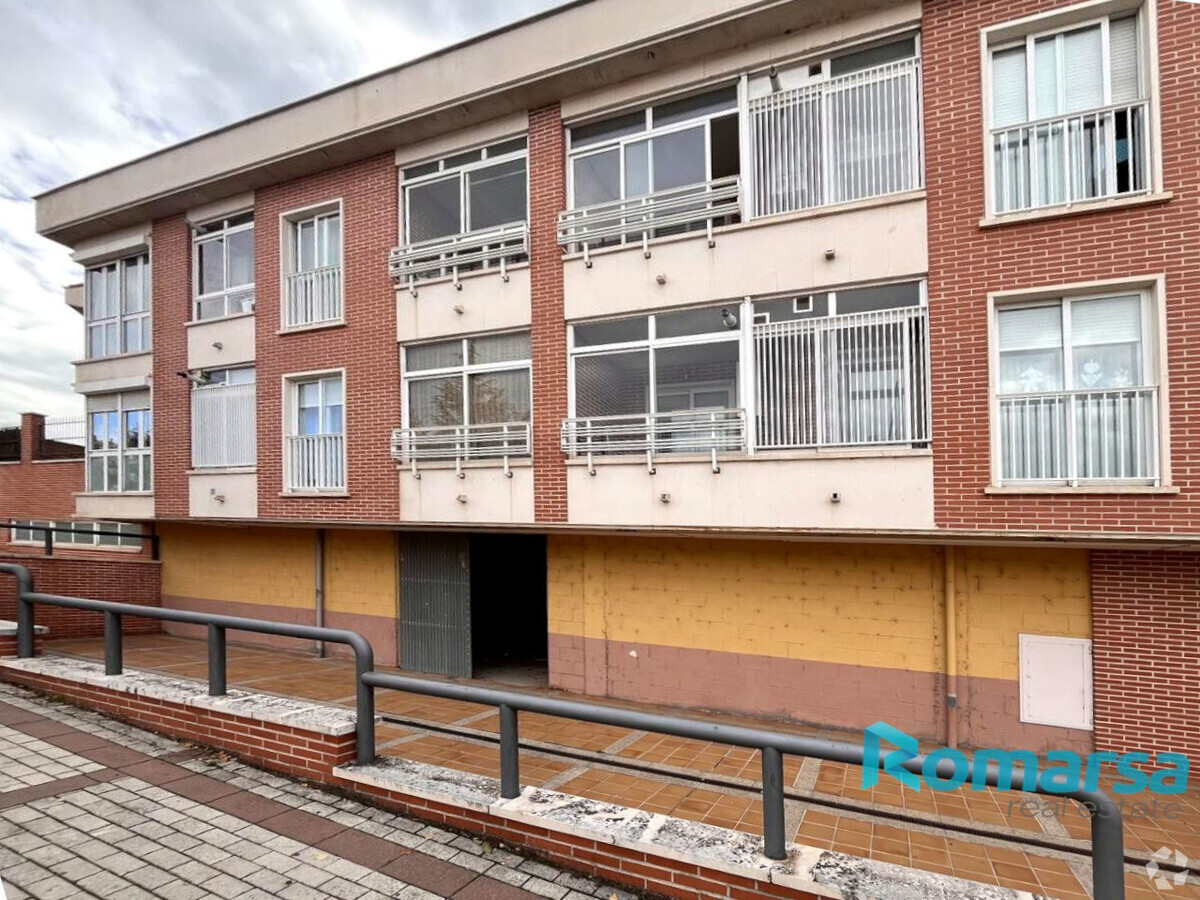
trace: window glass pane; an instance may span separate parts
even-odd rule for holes
[[[115,321],[104,326],[104,338],[106,354],[109,355],[119,353],[119,336],[118,325]]]
[[[456,366],[461,365],[463,361],[462,341],[458,340],[412,346],[405,348],[405,362],[408,372],[418,371]]]
[[[297,261],[298,271],[308,271],[316,266],[316,226],[313,219],[299,223],[297,227]]]
[[[405,192],[408,214],[409,242],[414,243],[461,233],[460,180],[457,175],[449,178],[409,188]]]
[[[403,170],[403,177],[406,181],[415,179],[438,172],[440,168],[440,161],[433,161],[408,167]]]
[[[1059,390],[1063,389],[1061,310],[1059,305],[1003,310],[998,313],[1000,393],[1026,393]]]
[[[114,534],[112,535],[100,535],[88,536],[80,542],[94,542],[101,546],[118,546],[120,538]],[[105,531],[114,531],[116,527],[114,523],[95,523],[95,528]]]
[[[92,269],[87,271],[86,290],[86,299],[87,317],[88,321],[104,318],[105,305],[104,300],[104,288],[105,282],[102,269]]]
[[[409,383],[409,427],[418,428],[440,426],[462,425],[463,412],[462,379],[458,376],[416,380]]]
[[[488,157],[493,158],[525,149],[527,142],[525,137],[520,137],[495,144],[486,148]]]
[[[836,294],[836,307],[838,315],[888,309],[919,306],[920,300],[920,286],[918,282],[903,283],[848,290],[839,290]]]
[[[340,265],[342,255],[340,214],[333,214],[323,218],[325,232],[323,265]]]
[[[615,148],[604,152],[575,158],[572,162],[573,190],[573,207],[577,208],[618,199],[621,195],[620,168],[619,150]]]
[[[323,424],[324,434],[342,434],[344,427],[343,412],[344,408],[340,402],[329,404],[325,407]]]
[[[199,289],[200,295],[224,290],[224,248],[223,239],[220,238],[203,242],[199,246]]]
[[[303,382],[298,385],[298,403],[301,408],[308,408],[320,406],[320,388],[318,382]]]
[[[443,166],[444,170],[449,170],[473,163],[478,162],[482,159],[482,148],[445,157]]]
[[[1035,97],[1035,118],[1054,116],[1060,112],[1059,94],[1058,55],[1059,42],[1055,35],[1035,41],[1034,63],[1035,75],[1034,91]]]
[[[1065,85],[1066,113],[1100,107],[1104,104],[1102,39],[1100,25],[1066,33],[1063,37],[1063,65]]]
[[[254,282],[254,233],[252,228],[244,231],[236,232],[228,236],[227,243],[229,274],[228,282],[230,287],[249,284]]]
[[[1110,51],[1111,97],[1113,103],[1125,103],[1141,98],[1140,73],[1138,54],[1137,19],[1133,16],[1111,21],[1110,26]]]
[[[507,372],[486,373],[469,376],[470,410],[470,421],[475,424],[483,424],[522,421],[530,421],[530,374],[527,369]]]
[[[648,339],[648,317],[635,317],[616,320],[574,325],[574,347],[596,346],[642,340]]]
[[[105,469],[104,484],[102,490],[109,491],[116,491],[120,489],[119,484],[119,461],[117,455],[109,455],[104,458]]]
[[[341,404],[343,395],[342,386],[342,381],[340,377],[329,378],[323,379],[323,402],[326,404]]]
[[[787,321],[793,319],[819,317],[829,315],[828,294],[815,294],[813,295],[792,297],[770,300],[755,301],[753,307],[756,318],[765,313],[769,322]]]
[[[739,344],[735,341],[681,347],[656,349],[655,356],[657,390],[660,397],[666,396],[675,409],[722,408],[736,406]],[[687,405],[679,406],[680,395],[687,397]]]
[[[226,383],[233,385],[238,384],[250,384],[255,383],[256,377],[256,370],[253,368],[241,368],[226,370]]]
[[[116,317],[119,313],[119,306],[121,294],[118,265],[113,264],[105,268],[105,317]]]
[[[123,311],[127,313],[139,312],[146,309],[141,289],[142,281],[140,259],[135,259],[126,262],[123,267]]]
[[[695,309],[676,312],[658,314],[656,318],[656,337],[666,338],[717,332],[726,332],[737,328],[736,321],[732,329],[725,324],[722,317],[722,307],[708,307],[701,309]]]
[[[711,120],[709,125],[711,146],[711,178],[716,179],[740,174],[740,135],[737,114]]]
[[[526,160],[519,159],[472,171],[467,174],[468,183],[470,216],[469,229],[474,230],[493,227],[514,222],[526,221]]]
[[[653,138],[653,190],[658,191],[670,188],[706,182],[705,135],[703,126]]]
[[[636,197],[650,193],[650,175],[649,140],[644,140],[624,145],[625,160],[625,197]]]
[[[831,76],[835,77],[847,73],[877,66],[915,56],[915,38],[910,37],[879,46],[833,58],[830,67]]]
[[[652,112],[653,127],[660,127],[680,123],[685,121],[736,107],[737,99],[736,85],[727,87],[663,104],[655,106]]]
[[[642,414],[649,411],[649,353],[646,349],[612,354],[578,356],[575,361],[576,414],[580,418],[627,414]]]
[[[570,135],[571,148],[577,148],[636,133],[645,130],[645,110],[639,110],[634,112],[597,122],[571,128]]]
[[[1002,127],[1027,121],[1027,83],[1026,56],[1024,47],[1017,47],[992,53],[992,127]]]
[[[530,359],[530,336],[528,332],[488,336],[469,340],[469,363],[474,364],[484,364],[511,361],[522,361]]]
[[[89,483],[89,490],[94,491],[100,491],[104,490],[104,470],[105,462],[104,457],[96,456],[89,457],[89,471],[88,475]]]
[[[1131,296],[1075,302],[1071,308],[1071,325],[1073,352],[1073,387],[1085,389],[1119,388],[1142,384],[1141,303],[1139,296]]]
[[[138,448],[141,444],[141,411],[130,411],[125,414],[125,447],[130,448]]]
[[[1058,304],[1044,306],[1001,310],[998,316],[999,338],[999,347],[1001,351],[1020,349],[1045,348],[1056,348],[1062,346],[1061,309]]]
[[[144,349],[141,338],[143,320],[138,319],[124,321],[124,351],[128,353],[139,352]]]
[[[142,482],[142,489],[148,491],[153,489],[152,462],[152,457],[148,453],[141,456]]]

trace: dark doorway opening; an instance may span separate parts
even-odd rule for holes
[[[544,535],[478,534],[470,536],[470,587],[472,668],[474,677],[520,686],[545,686],[548,682],[548,637],[546,540]]]

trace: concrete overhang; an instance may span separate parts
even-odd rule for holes
[[[847,22],[867,11],[894,6],[898,0],[594,0],[579,0],[562,8],[209,133],[52,190],[37,197],[37,232],[69,246],[127,227],[395,149],[402,146],[650,73],[823,23]]]

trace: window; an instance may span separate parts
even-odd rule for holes
[[[997,214],[1140,192],[1149,188],[1149,120],[1147,80],[1141,58],[1138,15],[1126,14],[1045,33],[1035,34],[990,48],[990,117],[993,208]]]
[[[87,452],[88,470],[88,491],[93,492],[147,492],[152,490],[152,465],[151,448],[152,414],[148,408],[143,408],[119,395],[113,402],[113,408],[89,412],[89,440]]]
[[[194,386],[192,393],[192,464],[194,468],[251,466],[256,463],[256,418],[255,413],[256,391],[254,368],[217,369],[205,372],[206,384]]]
[[[251,312],[254,308],[254,226],[253,211],[196,227],[193,232],[194,261],[194,319],[201,320]]]
[[[284,217],[285,250],[283,255],[284,277],[284,301],[283,306],[284,328],[302,327],[338,322],[343,319],[343,282],[342,273],[343,251],[342,214],[340,201]]]
[[[522,137],[404,169],[402,173],[405,220],[405,243],[414,244],[527,221],[527,169],[526,139]]]
[[[72,521],[60,522],[23,520],[14,522],[11,532],[11,542],[18,544],[34,544],[43,547],[45,540],[45,532],[34,526],[42,526],[56,529],[53,535],[53,544],[78,548],[83,547],[96,547],[100,548],[123,547],[140,548],[142,529],[141,525],[130,523]],[[94,530],[121,532],[116,535],[96,535]]]
[[[1001,483],[1041,482],[1071,485],[1097,481],[1156,482],[1158,475],[1158,393],[1152,349],[1148,298],[1143,293],[1111,296],[1074,298],[1006,306],[996,309],[999,467]]]
[[[87,269],[85,284],[85,305],[87,328],[87,359],[96,359],[126,353],[148,352],[151,348],[151,285],[148,253]]]
[[[340,491],[345,489],[345,452],[344,383],[342,374],[323,374],[311,376],[296,376],[288,380],[289,406],[285,442],[286,467],[285,474],[287,489],[293,491]]]

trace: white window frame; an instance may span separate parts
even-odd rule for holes
[[[1075,208],[1085,211],[1096,206],[1140,200],[1163,192],[1159,90],[1157,17],[1156,4],[1153,0],[1122,0],[1115,10],[1113,0],[1089,0],[1082,3],[983,28],[980,32],[982,127],[984,162],[984,224],[1023,220],[1030,217],[1061,215]],[[1105,105],[1111,98],[1109,23],[1132,15],[1136,18],[1140,92],[1148,110],[1147,188],[1115,195],[1077,200],[1003,212],[997,211],[992,135],[993,123],[992,92],[992,54],[1024,45],[1026,57],[1027,122],[1041,121],[1034,117],[1034,44],[1039,39],[1102,23],[1103,85]]]
[[[414,382],[425,380],[442,379],[457,375],[461,377],[462,391],[462,421],[458,427],[466,427],[476,423],[470,422],[470,376],[481,374],[526,371],[530,373],[529,381],[530,391],[530,417],[528,421],[532,423],[533,411],[532,345],[529,358],[522,360],[512,360],[495,363],[469,364],[469,342],[476,339],[515,334],[530,334],[529,330],[521,329],[516,331],[474,335],[463,337],[460,341],[463,362],[458,365],[412,371],[408,367],[408,354],[411,349],[426,346],[451,343],[460,339],[440,340],[411,344],[403,346],[402,387],[402,426],[405,430],[411,427],[410,413],[411,407],[409,387]]]
[[[1018,649],[1020,708],[1019,720],[1023,723],[1091,731],[1094,727],[1094,675],[1093,644],[1092,639],[1023,633],[1018,635]],[[1076,720],[1041,718],[1028,711],[1025,700],[1027,679],[1031,676],[1028,670],[1029,660],[1028,647],[1032,644],[1044,644],[1063,647],[1075,647],[1085,650],[1085,660],[1083,684],[1083,717]]]
[[[14,520],[10,532],[10,544],[24,546],[44,546],[44,532],[37,532],[35,536],[29,526],[47,526],[55,528],[70,528],[72,539],[60,541],[59,535],[63,533],[55,531],[53,541],[56,549],[76,549],[89,548],[107,551],[114,550],[140,550],[144,536],[139,525],[135,526],[130,523],[124,523],[101,521],[82,521]],[[129,537],[115,537],[115,543],[101,543],[109,537],[92,534],[90,542],[82,543],[73,539],[76,535],[85,534],[92,528],[108,531],[124,531],[131,527],[138,527],[138,532],[126,531]],[[30,538],[18,537],[18,531],[30,532]]]
[[[349,412],[347,375],[345,367],[284,374],[280,377],[284,401],[282,405],[282,438],[284,458],[282,492],[288,496],[343,495],[348,492],[349,473],[348,468],[348,450]],[[290,487],[287,461],[287,439],[299,435],[299,393],[300,385],[339,377],[342,387],[342,430],[340,434],[342,449],[341,471],[343,475],[343,484],[339,487],[320,489]]]
[[[202,222],[192,226],[193,241],[192,256],[193,288],[192,321],[204,322],[253,313],[255,308],[255,283],[257,274],[248,284],[229,286],[229,257],[226,239],[231,235],[247,231],[253,231],[255,226],[254,211],[250,209],[223,216],[218,219]],[[223,243],[222,257],[223,263],[223,289],[205,294],[200,294],[200,249],[201,245],[219,240]],[[200,303],[215,300],[222,299],[222,311],[220,315],[200,316]],[[240,294],[249,291],[251,295],[248,301],[249,309],[230,310],[229,303],[231,295]],[[223,228],[203,234],[198,233],[200,229],[217,223],[222,222]],[[252,218],[248,221],[230,227],[229,222],[249,214]],[[252,262],[256,271],[257,257],[252,242]]]
[[[153,494],[153,413],[148,401],[127,405],[124,395],[118,394],[115,409],[99,410],[89,410],[86,415],[86,438],[85,467],[87,492],[97,494]],[[99,450],[92,449],[93,427],[93,416],[107,416],[116,412],[119,438],[118,447]],[[91,462],[93,458],[117,458],[117,489],[98,488],[94,485],[91,472]],[[145,413],[149,418],[149,441],[145,428],[139,430],[138,447],[126,448],[124,437],[127,432],[127,416],[131,413]],[[125,490],[126,470],[132,462],[136,466],[139,488],[131,490]],[[141,460],[148,456],[151,461],[150,484],[146,485]]]
[[[280,330],[290,332],[341,325],[345,323],[346,292],[345,287],[346,233],[345,210],[342,196],[280,213]],[[308,271],[333,267],[337,268],[337,279],[340,314],[332,318],[289,324],[287,320],[287,289],[288,278]],[[336,262],[328,265],[306,270],[299,269],[300,225],[333,216],[338,216],[339,240],[339,256]],[[316,248],[316,233],[313,240]]]
[[[91,360],[152,352],[153,341],[152,328],[152,298],[153,290],[149,251],[146,250],[90,267],[85,271],[85,358]],[[110,269],[116,272],[118,295],[114,314],[97,318],[94,314],[93,273],[100,273],[104,282],[107,300],[107,273]],[[127,268],[136,264],[142,274],[138,282],[140,299],[144,308],[133,312],[125,312],[125,281]],[[116,337],[116,350],[111,350],[105,337],[103,353],[97,353],[93,334],[95,329],[103,329],[106,334],[111,327]],[[126,324],[138,322],[139,333],[147,338],[132,350],[126,336]]]
[[[1173,492],[1171,470],[1168,360],[1165,308],[1165,276],[1157,275],[1051,286],[1036,289],[993,292],[988,295],[988,330],[990,469],[990,493],[1139,493],[1147,490]],[[1156,387],[1158,392],[1157,452],[1158,476],[1153,485],[1121,481],[1090,482],[1083,484],[1031,481],[1005,481],[1002,477],[1003,469],[1000,397],[1021,394],[1001,394],[999,390],[999,312],[1006,309],[1046,306],[1135,294],[1142,298],[1142,317],[1143,387]],[[1064,385],[1068,376],[1071,360],[1069,347],[1063,346]],[[1062,338],[1065,346],[1071,341],[1065,323]]]

